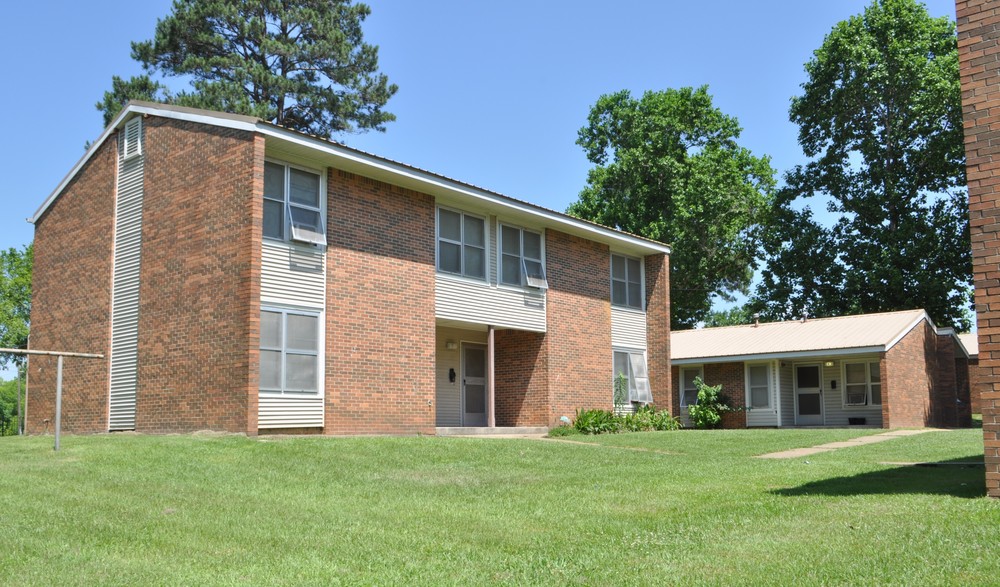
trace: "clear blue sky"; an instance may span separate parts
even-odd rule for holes
[[[708,84],[716,105],[743,125],[742,144],[758,155],[768,154],[779,173],[804,160],[797,143],[797,128],[787,120],[788,103],[804,80],[803,65],[837,22],[862,11],[868,2],[861,0],[805,2],[801,0],[692,2],[620,0],[614,3],[587,0],[472,2],[467,0],[375,1],[364,29],[367,42],[379,45],[381,70],[401,88],[387,108],[399,118],[385,132],[341,137],[347,144],[553,209],[564,210],[583,187],[589,165],[575,140],[591,106],[601,94],[627,89],[633,92]],[[32,227],[25,222],[82,155],[84,143],[102,132],[101,115],[94,107],[115,74],[125,77],[141,72],[130,58],[129,41],[151,38],[157,19],[169,14],[170,0],[76,2],[38,0],[6,6],[5,31],[0,37],[0,54],[6,55],[0,109],[7,114],[0,195],[0,248],[25,245],[32,240]],[[931,15],[955,18],[954,0],[927,1]]]

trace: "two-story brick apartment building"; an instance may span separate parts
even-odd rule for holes
[[[579,408],[611,407],[613,370],[627,374],[633,399],[670,407],[668,247],[250,117],[134,101],[124,109],[36,212],[32,348],[104,353],[106,361],[67,361],[64,379],[63,427],[75,433],[129,430],[152,433],[206,429],[246,432],[289,430],[320,433],[432,433],[441,426],[548,426]],[[30,361],[28,431],[41,432],[54,413],[55,362],[35,356]]]

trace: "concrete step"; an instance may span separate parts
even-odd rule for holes
[[[441,436],[514,436],[537,435],[544,435],[548,433],[548,427],[436,427],[436,435]]]

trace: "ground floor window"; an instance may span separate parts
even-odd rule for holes
[[[295,310],[269,308],[261,310],[260,379],[260,391],[287,393],[318,393],[320,374],[319,358],[320,322],[319,313]]]
[[[770,378],[770,368],[768,364],[747,365],[747,376],[748,404],[751,409],[768,409],[771,407]]]
[[[694,382],[695,378],[703,378],[703,369],[700,367],[680,368],[681,387],[680,400],[680,404],[682,408],[691,405],[697,405],[698,389]]]
[[[633,402],[642,403],[652,403],[652,399],[649,384],[645,352],[640,350],[614,350],[614,377],[617,386],[619,381],[624,380],[624,393],[615,393],[615,403],[629,403]]]
[[[869,362],[844,362],[844,402],[845,406],[881,405],[881,383],[880,364],[877,360]]]

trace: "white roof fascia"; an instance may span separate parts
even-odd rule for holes
[[[89,160],[101,145],[123,124],[125,119],[133,113],[154,115],[169,118],[240,130],[251,131],[257,130],[256,124],[249,122],[188,112],[164,109],[146,105],[130,103],[120,112],[88,150],[51,193],[28,221],[33,224],[43,215],[62,191]]]
[[[885,345],[886,352],[901,340],[917,325],[922,321],[926,320],[936,332],[937,328],[925,310],[920,316],[906,327]]]
[[[550,212],[546,212],[528,204],[512,200],[400,164],[378,159],[341,148],[323,139],[311,137],[292,131],[275,127],[267,123],[257,124],[257,132],[322,152],[348,161],[384,171],[393,175],[413,180],[456,195],[472,198],[493,205],[544,218],[552,222],[625,243],[632,247],[639,247],[648,251],[670,254],[671,250],[669,246],[630,236],[609,228],[605,228]]]
[[[750,355],[707,357],[680,359],[671,359],[671,364],[678,365],[738,362],[809,358],[816,358],[884,352],[888,348],[883,346],[871,346],[869,347],[861,347],[837,349],[825,349],[789,352],[769,353]]]

